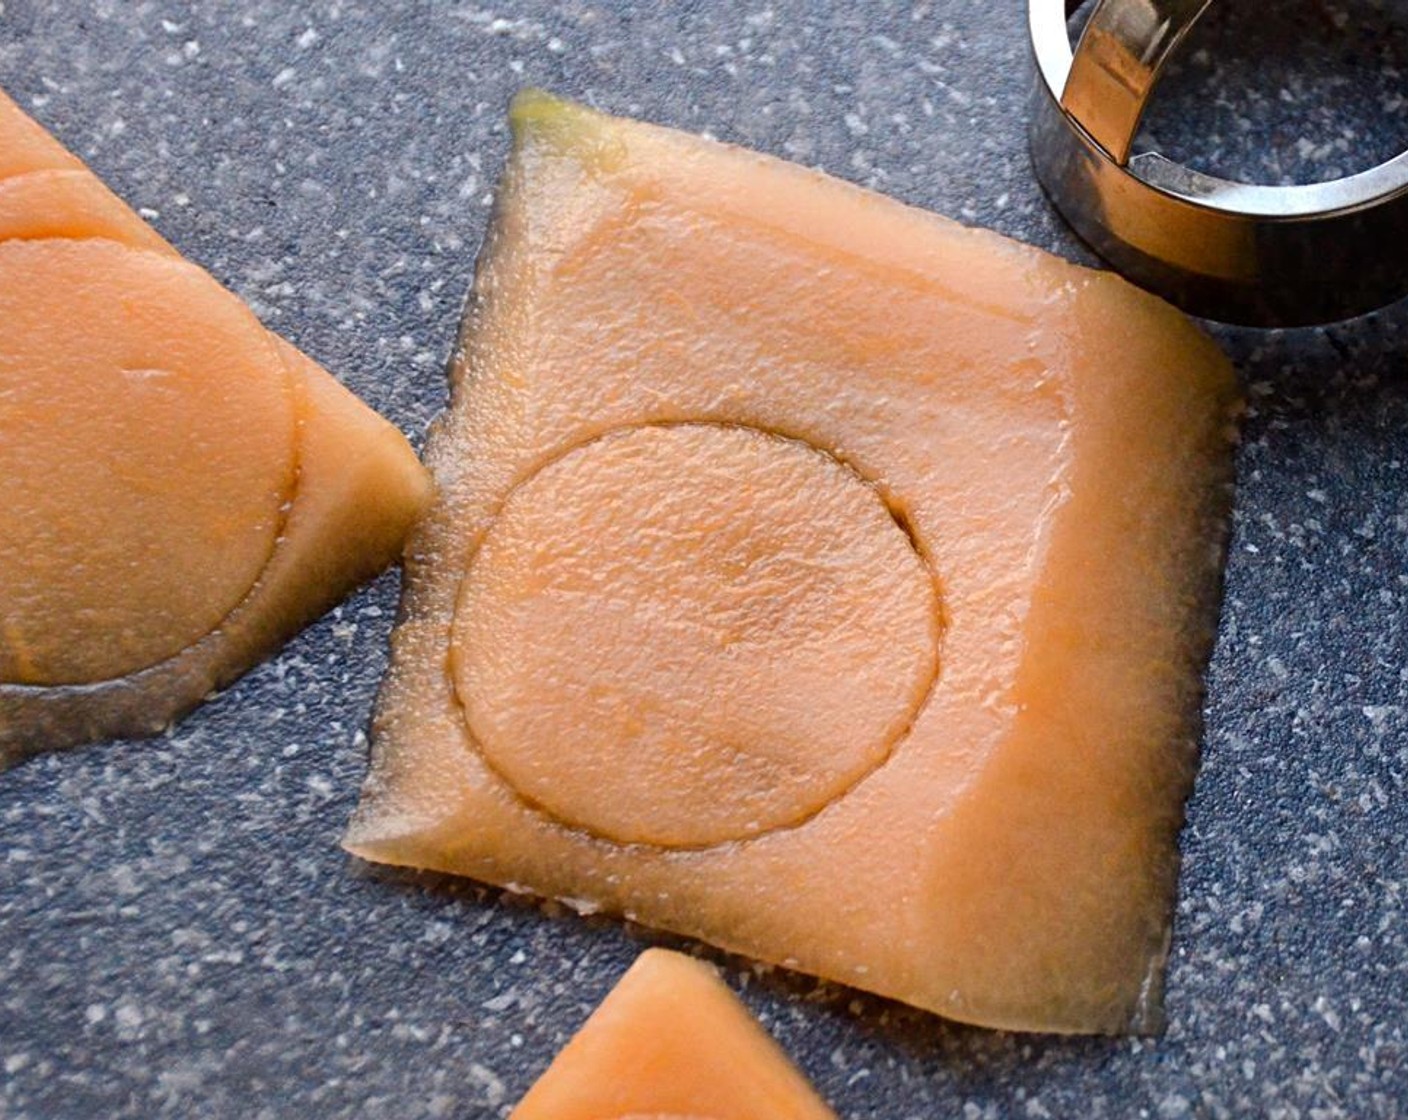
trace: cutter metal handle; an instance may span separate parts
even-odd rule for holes
[[[1099,0],[1073,53],[1066,21],[1081,1],[1029,0],[1029,24],[1038,73],[1030,144],[1037,175],[1052,201],[1078,234],[1125,276],[1198,316],[1255,326],[1291,326],[1334,321],[1367,312],[1408,294],[1408,152],[1367,171],[1328,182],[1290,187],[1244,184],[1195,171],[1154,152],[1129,155],[1138,126],[1164,63],[1213,0]]]

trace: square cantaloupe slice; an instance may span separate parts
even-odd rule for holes
[[[1215,620],[1236,393],[1228,362],[1176,312],[1123,282],[780,161],[527,93],[512,108],[515,141],[453,378],[453,398],[427,448],[440,498],[412,543],[405,602],[376,722],[373,766],[346,845],[365,859],[437,869],[601,908],[977,1024],[1056,1031],[1120,1031],[1155,1023],[1177,866],[1176,836],[1195,764],[1201,674]]]
[[[677,953],[652,948],[640,956],[510,1115],[510,1120],[835,1120],[835,1116],[773,1040],[709,966]]]

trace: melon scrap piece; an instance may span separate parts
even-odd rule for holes
[[[372,767],[345,845],[364,859],[446,871],[602,909],[976,1024],[1043,1031],[1116,1032],[1156,1025],[1177,868],[1176,838],[1196,762],[1201,673],[1215,625],[1238,393],[1227,361],[1184,317],[1121,280],[764,156],[525,92],[512,107],[515,144],[478,274],[451,402],[426,450],[440,496],[411,543],[403,611],[375,720]]]
[[[509,1120],[835,1120],[835,1115],[711,967],[679,953],[652,948],[642,954],[512,1112]]]
[[[238,674],[398,556],[406,532],[432,496],[430,481],[404,437],[299,351],[265,330],[238,299],[178,253],[10,100],[0,93],[0,473],[7,491],[0,517],[0,765],[35,751],[103,738],[152,734]]]

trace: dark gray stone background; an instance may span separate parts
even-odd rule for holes
[[[442,376],[507,143],[504,106],[513,89],[535,82],[593,104],[755,146],[1080,259],[1088,258],[1044,203],[1028,168],[1023,130],[1029,77],[1022,2],[901,4],[790,0],[677,4],[515,3],[0,0],[0,83],[174,241],[417,440],[446,397]],[[366,726],[397,597],[394,574],[361,593],[164,737],[36,758],[0,776],[0,1117],[487,1118],[504,1115],[651,935],[520,903],[468,884],[395,878],[354,865],[336,846],[366,764]],[[720,957],[728,977],[845,1118],[1408,1116],[1408,661],[1408,306],[1328,329],[1274,334],[1218,329],[1250,392],[1223,625],[1209,680],[1205,761],[1190,808],[1167,1000],[1169,1028],[1161,1040],[1066,1040],[959,1028],[875,999]],[[1194,38],[1149,123],[1166,150],[1220,170],[1271,180],[1325,178],[1398,152],[1408,140],[1406,13],[1381,3],[1226,4]]]

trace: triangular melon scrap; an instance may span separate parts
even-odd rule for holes
[[[777,1045],[709,966],[677,953],[652,948],[643,953],[514,1110],[509,1120],[664,1120],[836,1120],[833,1114]]]
[[[241,301],[181,255],[4,94],[0,92],[0,474],[6,483],[0,534],[0,766],[34,751],[103,738],[151,734],[239,674],[399,555],[407,531],[431,498],[430,480],[404,437],[309,358],[263,328]]]

